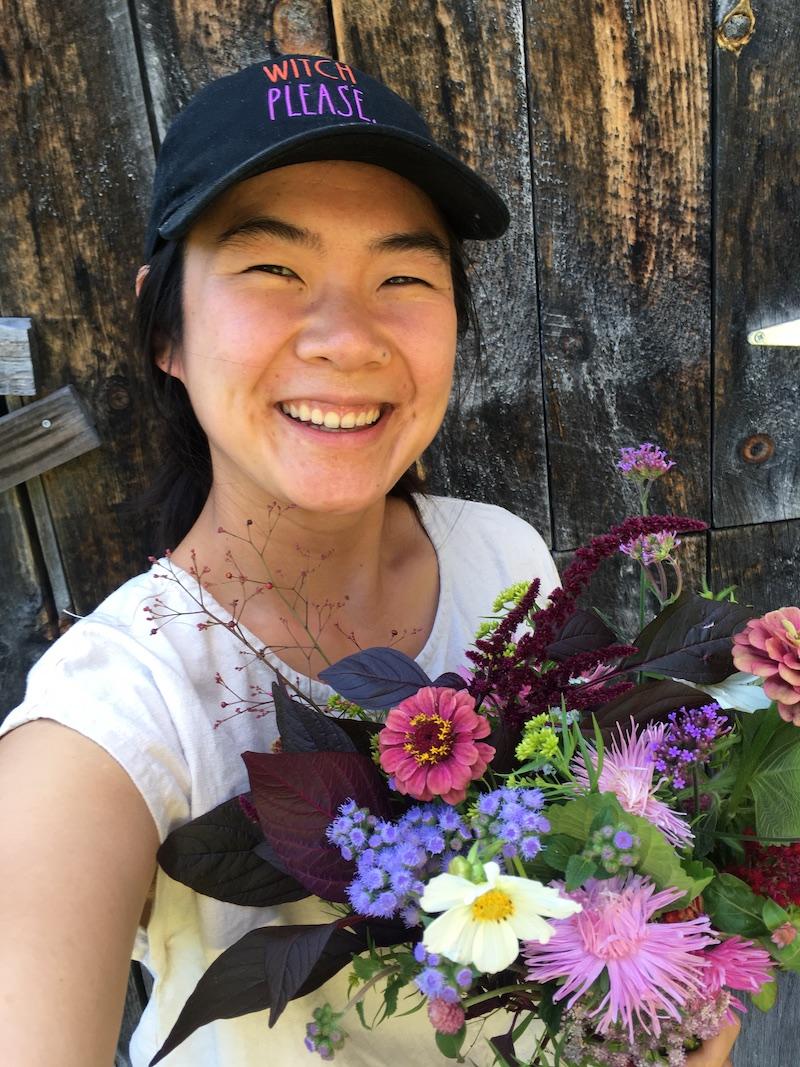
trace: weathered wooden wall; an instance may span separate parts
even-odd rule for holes
[[[38,398],[70,383],[90,414],[103,445],[0,494],[0,543],[7,561],[0,584],[0,716],[18,701],[28,667],[75,613],[86,612],[155,551],[146,516],[123,511],[157,462],[158,442],[128,341],[127,326],[155,149],[174,112],[207,79],[279,50],[336,54],[381,76],[425,111],[438,137],[493,179],[511,203],[514,225],[502,242],[472,250],[476,294],[484,330],[482,365],[464,368],[461,403],[427,461],[432,488],[502,503],[536,523],[563,562],[580,542],[618,518],[633,503],[612,469],[618,447],[650,439],[670,449],[679,467],[653,494],[653,509],[685,511],[712,522],[711,532],[686,543],[688,573],[718,586],[738,581],[742,597],[759,608],[800,601],[800,490],[797,483],[798,350],[750,347],[748,331],[800,316],[798,145],[800,11],[793,0],[483,0],[231,0],[223,5],[204,0],[6,0],[0,33],[0,198],[0,316],[31,316],[36,336]],[[800,1060],[800,1039],[791,997],[784,996],[780,1026],[752,1024],[736,1050],[736,1067],[786,1067]],[[631,568],[621,559],[597,583],[598,604],[628,625]],[[32,400],[8,397],[8,411]]]

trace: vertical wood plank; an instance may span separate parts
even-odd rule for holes
[[[712,575],[717,576],[719,585],[738,584],[737,597],[741,603],[754,605],[754,615],[786,605],[800,605],[800,520],[790,521],[711,531],[710,563]]]
[[[734,0],[723,0],[717,5],[720,29],[715,54],[716,87],[715,232],[716,285],[715,290],[714,470],[713,505],[715,526],[727,526],[800,517],[800,447],[798,349],[749,346],[747,332],[800,317],[800,243],[798,239],[800,147],[797,124],[800,96],[797,66],[800,53],[800,18],[795,0],[739,5],[740,14],[726,21],[724,16],[735,6]]]
[[[652,508],[708,517],[710,293],[708,48],[710,29],[707,6],[690,0],[624,2],[620,0],[525,0],[526,31],[532,127],[541,322],[556,546],[571,549],[624,511],[624,497],[604,458],[611,449],[651,439],[675,454],[680,470],[654,489]]]
[[[75,610],[83,614],[124,578],[142,569],[151,550],[144,516],[120,516],[118,506],[141,487],[143,469],[157,454],[152,434],[152,415],[143,401],[143,373],[131,359],[129,336],[130,306],[152,167],[152,146],[126,0],[84,0],[53,5],[40,0],[12,0],[4,7],[4,74],[13,90],[0,93],[0,191],[6,212],[0,235],[0,316],[30,315],[36,328],[38,385],[44,395],[70,383],[90,409],[103,446],[44,475],[43,482]]]
[[[163,136],[173,116],[197,89],[213,79],[264,59],[269,53],[277,51],[331,54],[332,48],[329,12],[326,0],[249,0],[229,0],[224,4],[201,3],[187,4],[171,0],[133,0],[154,119],[159,137]]]
[[[532,203],[521,10],[516,0],[406,0],[401,4],[376,4],[367,0],[333,0],[333,14],[339,56],[377,76],[409,99],[427,119],[436,138],[492,181],[510,205],[513,227],[503,240],[470,248],[478,309],[484,335],[484,368],[471,387],[467,384],[472,358],[467,344],[462,355],[465,382],[459,411],[452,411],[428,464],[434,489],[498,503],[529,519],[549,539],[550,524],[537,318],[534,245],[531,229]]]

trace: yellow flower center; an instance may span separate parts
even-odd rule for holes
[[[453,741],[453,723],[436,714],[430,715],[421,712],[410,720],[403,747],[420,765],[435,765],[448,757],[452,751]]]
[[[797,646],[800,646],[800,635],[792,623],[787,619],[781,619],[782,624],[790,641]]]
[[[471,906],[472,918],[477,921],[499,922],[509,919],[514,913],[514,903],[508,894],[499,889],[491,889],[474,900]]]

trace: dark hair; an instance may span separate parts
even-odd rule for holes
[[[156,362],[157,353],[166,344],[180,345],[183,334],[183,240],[163,242],[153,254],[134,310],[134,343],[138,355],[144,359],[147,378],[156,409],[164,422],[162,438],[165,450],[162,461],[150,487],[137,504],[157,514],[156,552],[174,547],[186,536],[203,508],[211,487],[212,469],[208,440],[193,411],[188,394],[182,382],[159,368]],[[460,340],[471,331],[477,353],[480,349],[478,324],[468,274],[468,264],[462,242],[450,233],[451,264],[458,333]],[[424,492],[424,480],[413,466],[402,475],[389,492],[407,502],[419,518],[413,494]]]

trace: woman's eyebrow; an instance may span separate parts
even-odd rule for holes
[[[317,250],[321,249],[322,243],[319,235],[309,230],[271,216],[255,216],[236,223],[217,236],[217,243],[221,245],[266,236],[302,245]]]
[[[371,243],[370,250],[375,252],[414,251],[420,251],[432,254],[449,265],[451,258],[451,252],[447,243],[431,231],[422,230],[412,232],[391,234],[377,239]]]

